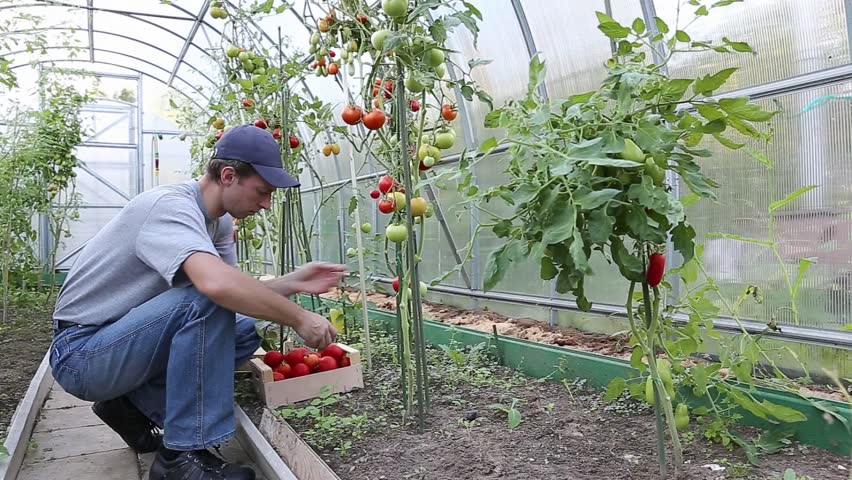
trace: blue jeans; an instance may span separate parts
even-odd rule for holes
[[[50,363],[55,380],[68,393],[86,401],[103,401],[125,396],[164,431],[164,446],[177,450],[203,449],[222,443],[232,437],[235,431],[234,408],[234,369],[250,358],[262,341],[255,331],[255,319],[232,312],[215,304],[193,287],[171,289],[135,308],[115,322],[98,326],[72,326],[55,333],[50,352]]]

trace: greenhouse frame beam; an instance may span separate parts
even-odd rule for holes
[[[146,76],[165,85],[165,81],[132,67],[112,62],[100,61],[96,61],[93,65],[105,65],[133,71],[137,73],[141,76]],[[84,60],[70,59],[64,60],[45,60],[36,63],[40,65],[62,63],[90,63]],[[176,91],[200,109],[204,109],[197,101],[188,95],[182,90],[175,88]],[[119,78],[137,78],[130,76],[121,76],[117,74],[108,73],[89,72],[95,75]],[[11,66],[11,70],[31,65],[28,63]],[[209,100],[208,96],[196,91],[200,95],[206,100]],[[181,78],[178,78],[189,85],[192,85]]]
[[[204,0],[197,17],[195,19],[178,56],[177,56],[176,61],[167,83],[167,87],[171,88],[173,82],[182,63],[184,63],[184,59],[203,20],[204,13],[208,8],[211,0]],[[215,85],[217,84],[211,81]]]
[[[837,330],[826,330],[788,325],[781,325],[781,332],[775,332],[768,329],[765,323],[748,320],[739,320],[745,330],[752,335],[761,334],[776,340],[789,341],[797,341],[825,347],[832,347],[852,350],[852,334]],[[447,294],[529,306],[546,307],[569,311],[581,311],[575,301],[563,299],[551,299],[541,296],[493,291],[480,291],[438,284],[428,287],[430,291]],[[592,306],[589,313],[627,318],[625,307],[600,303]],[[725,318],[715,318],[712,325],[718,330],[730,333],[743,333],[736,320]],[[689,323],[689,316],[679,314],[672,317],[672,322],[684,324]],[[374,281],[390,284],[392,279],[384,277],[373,277]]]
[[[514,12],[522,33],[527,51],[530,59],[532,59],[538,52],[530,26],[523,7],[520,0],[511,0],[511,2]],[[546,86],[546,82],[542,81],[538,88],[540,95],[545,99],[549,98],[548,97]]]
[[[88,36],[89,44],[89,58],[90,62],[94,62],[94,37],[93,16],[93,12],[91,9],[93,6],[93,0],[87,0],[87,5],[89,9],[87,12]]]

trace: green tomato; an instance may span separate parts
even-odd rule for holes
[[[351,258],[357,255],[357,250],[354,248],[351,247],[347,249],[347,256]]]
[[[416,80],[412,77],[410,77],[405,80],[405,85],[408,90],[414,93],[419,93],[423,91],[425,87],[424,85]]]
[[[386,15],[390,17],[396,18],[403,17],[407,14],[408,8],[408,0],[384,0],[382,7]]]
[[[392,192],[389,196],[393,197],[394,207],[394,211],[399,212],[403,210],[406,206],[406,199],[405,195],[401,192]]]
[[[446,60],[445,55],[443,51],[439,49],[433,48],[428,51],[424,57],[424,62],[431,67],[436,67],[442,64]]]
[[[320,43],[321,37],[319,32],[314,32],[311,37],[309,42],[313,45],[316,45]]]
[[[647,378],[645,388],[645,396],[646,402],[653,406],[655,403],[654,390],[652,377],[649,375]]]
[[[255,67],[253,63],[246,61],[248,62],[242,62],[242,64],[241,64],[243,68],[246,72],[251,73],[255,70]]]
[[[689,419],[688,406],[684,403],[678,404],[674,413],[675,415],[675,425],[677,430],[682,431],[688,426],[690,418]]]
[[[440,149],[434,146],[431,146],[427,144],[421,144],[420,148],[418,151],[418,160],[423,161],[427,157],[432,156],[436,161],[440,160],[442,155]]]
[[[252,75],[251,80],[253,84],[253,85],[257,86],[263,84],[266,80],[266,76],[255,73],[255,74]]]
[[[419,281],[419,292],[421,297],[425,296],[428,292],[428,288],[427,284],[421,281],[420,283]]]
[[[662,170],[650,156],[645,161],[645,165],[644,170],[645,174],[652,178],[654,184],[658,186],[662,185],[665,179],[665,173],[663,169]]]
[[[625,139],[625,146],[624,150],[621,154],[621,159],[631,160],[637,162],[644,162],[645,158],[645,154],[638,145],[637,145],[630,139]]]
[[[390,224],[386,229],[386,237],[392,242],[398,243],[402,242],[406,240],[408,236],[408,232],[406,226],[399,224]]]
[[[367,234],[371,233],[372,229],[372,227],[370,223],[363,223],[360,228],[363,233]]]
[[[446,69],[445,64],[442,63],[434,67],[433,69],[438,78],[442,78],[444,77],[446,73]]]
[[[383,29],[375,32],[371,35],[371,43],[373,47],[377,50],[381,50],[384,42],[388,35],[390,35],[391,31],[387,29]]]
[[[325,47],[321,47],[318,52],[318,55],[321,57],[326,57],[328,54],[328,49]]]
[[[229,44],[226,50],[226,55],[230,58],[234,58],[238,57],[241,52],[240,51],[239,47],[233,44]]]
[[[453,147],[455,140],[455,135],[447,131],[437,134],[435,140],[435,145],[437,148],[445,150]]]
[[[426,167],[430,167],[434,166],[436,162],[435,158],[430,156],[426,156],[422,161],[424,166]]]
[[[238,57],[241,62],[249,62],[251,59],[249,52],[245,51],[244,52],[240,52],[238,53]]]

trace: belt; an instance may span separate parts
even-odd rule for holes
[[[71,322],[65,321],[58,321],[57,323],[58,327],[58,331],[61,331],[67,328],[73,327],[76,326],[80,326],[79,324]]]

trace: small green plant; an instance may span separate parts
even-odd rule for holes
[[[5,446],[1,445],[0,446],[0,463],[4,460],[9,457],[9,453]],[[5,439],[3,439],[4,441],[5,443]]]
[[[315,448],[321,450],[333,449],[344,455],[352,448],[354,442],[363,438],[371,426],[371,420],[366,413],[341,416],[329,410],[341,401],[341,396],[331,393],[330,386],[326,386],[321,389],[319,396],[309,402],[306,406],[298,407],[286,407],[278,410],[277,414],[286,420],[292,420],[307,423],[307,427],[302,433],[306,441]]]
[[[789,468],[784,471],[783,480],[813,480],[812,477],[805,475],[800,476],[796,474],[796,472],[792,469]]]
[[[507,417],[508,429],[513,430],[519,426],[522,421],[521,414],[515,406],[519,403],[518,399],[513,399],[511,405],[508,406],[504,404],[493,404],[488,406],[490,408],[502,411],[506,413]]]

